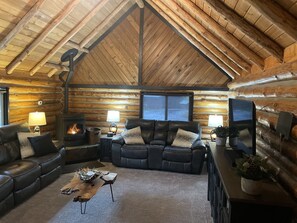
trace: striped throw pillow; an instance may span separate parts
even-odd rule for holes
[[[185,147],[189,148],[191,147],[193,142],[197,139],[198,136],[199,135],[192,132],[183,130],[184,129],[178,129],[176,136],[171,146],[181,147]]]
[[[122,133],[122,137],[123,137],[126,144],[145,144],[143,139],[141,135],[141,130],[140,126],[133,128],[129,130],[127,130],[123,132]]]

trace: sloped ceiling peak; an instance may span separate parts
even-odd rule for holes
[[[140,10],[137,8],[117,27],[107,36],[87,55],[78,64],[71,84],[115,85],[163,86],[168,87],[180,86],[191,87],[225,87],[229,79],[216,67],[199,54],[200,53],[188,43],[180,37],[168,26],[164,23],[149,9],[145,8],[144,12],[143,33],[143,38],[139,38],[140,30]],[[141,62],[141,71],[139,71],[139,59]],[[143,50],[139,51],[139,47],[143,47]],[[141,74],[141,80],[138,78]]]

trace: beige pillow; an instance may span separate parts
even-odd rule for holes
[[[192,132],[183,130],[184,129],[178,129],[176,136],[171,146],[181,147],[185,147],[189,148],[191,147],[193,142],[197,139],[198,136],[199,135]]]
[[[122,137],[123,137],[126,144],[145,144],[143,139],[141,135],[141,129],[139,125],[138,127],[130,129],[131,130],[127,130],[123,132],[122,133]]]
[[[18,132],[17,135],[18,135],[18,139],[20,144],[20,148],[21,158],[23,159],[32,156],[35,154],[30,142],[29,143],[28,137],[32,137],[40,135],[39,133],[22,132]]]

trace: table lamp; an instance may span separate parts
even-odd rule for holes
[[[48,124],[46,123],[46,119],[45,112],[31,112],[30,114],[29,112],[28,125],[30,126],[34,126],[34,132],[36,132],[40,133],[40,129],[39,125],[40,126]]]
[[[116,122],[119,122],[120,120],[120,112],[118,111],[113,110],[109,110],[107,114],[107,122],[111,122],[109,129],[110,134],[111,134],[115,135],[117,131],[118,127],[117,128]]]

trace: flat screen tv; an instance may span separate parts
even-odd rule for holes
[[[241,150],[243,152],[247,154],[251,154],[255,155],[256,153],[256,111],[254,103],[252,101],[236,99],[229,99],[229,127],[236,127],[239,131],[238,143],[235,149]]]

